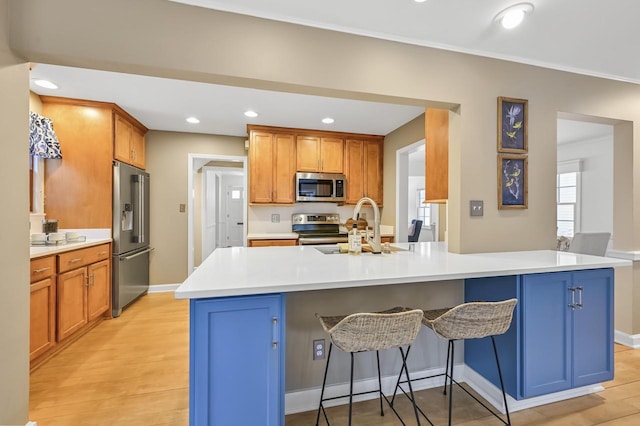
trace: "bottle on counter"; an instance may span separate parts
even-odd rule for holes
[[[361,236],[359,232],[357,227],[357,223],[353,223],[352,229],[349,233],[348,240],[348,253],[351,255],[357,255],[361,254],[362,250]]]

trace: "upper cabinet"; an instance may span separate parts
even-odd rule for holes
[[[43,114],[52,120],[61,146],[63,158],[59,160],[48,159],[45,170],[45,210],[48,217],[58,219],[60,228],[112,228],[112,163],[114,158],[122,160],[125,154],[120,151],[130,152],[133,145],[136,153],[136,163],[128,157],[130,161],[125,161],[140,167],[144,167],[144,134],[148,130],[116,104],[55,97],[41,96]],[[117,142],[123,138],[127,138],[128,146],[126,150]]]
[[[296,151],[295,138],[293,134],[256,129],[250,129],[249,164],[249,199],[252,204],[291,204],[295,203],[294,192],[294,182],[296,162]]]
[[[129,164],[144,169],[146,165],[145,160],[145,137],[146,129],[142,129],[134,124],[131,120],[114,111],[114,157],[115,159]]]
[[[449,132],[449,110],[444,110],[427,108],[425,116],[425,198],[424,202],[431,203],[445,203],[448,198],[448,154]]]
[[[368,197],[372,199],[381,207],[383,203],[383,139],[380,137],[373,139],[347,139],[345,147],[345,173],[347,182],[346,195],[346,204],[356,204],[361,197]]]
[[[306,172],[340,173],[344,173],[344,142],[342,138],[333,137],[306,135],[299,135],[296,140],[297,144],[297,171]]]
[[[383,170],[383,136],[356,134],[299,129],[249,125],[247,129],[250,137],[249,158],[249,199],[251,204],[295,204],[295,173],[300,172],[345,173],[346,177],[346,204],[355,204],[365,195],[382,205],[383,196],[382,186]]]

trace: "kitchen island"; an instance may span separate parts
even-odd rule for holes
[[[423,287],[433,293],[448,291],[448,287],[464,287],[463,295],[454,294],[456,304],[468,300],[494,300],[517,297],[519,301],[511,328],[500,344],[510,401],[530,401],[542,397],[549,401],[559,392],[594,391],[588,385],[600,383],[613,375],[613,267],[630,266],[629,261],[552,251],[509,252],[459,255],[447,252],[444,243],[419,243],[414,245],[393,244],[401,250],[389,254],[352,256],[344,254],[325,254],[312,246],[217,249],[176,291],[176,298],[190,298],[190,422],[194,425],[231,423],[277,425],[284,424],[285,356],[307,356],[285,350],[289,335],[299,335],[298,324],[286,322],[285,316],[293,307],[288,300],[303,294],[319,298],[326,292],[348,291],[358,295],[358,307],[366,308],[368,295],[376,289],[391,289],[392,293],[420,292]],[[485,388],[487,397],[491,397],[494,375],[482,361],[483,346],[465,345],[465,363],[469,360],[477,385]],[[539,351],[527,343],[538,343],[549,330],[536,327],[528,313],[550,312],[543,324],[546,328],[550,321],[563,321],[560,333],[550,333],[546,359],[535,359]],[[593,327],[593,336],[581,347],[566,349],[568,345],[580,340],[581,327],[570,327],[578,321],[578,313],[591,316],[583,323]],[[590,366],[572,355],[588,349],[595,360]],[[573,308],[566,306],[580,286],[580,308],[574,298]],[[576,366],[588,370],[585,374],[576,371]],[[560,299],[547,301],[548,296]],[[335,307],[326,305],[326,312]],[[305,312],[312,319],[314,312]]]

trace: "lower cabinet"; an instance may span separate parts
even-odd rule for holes
[[[262,239],[258,240],[257,239],[253,240],[248,240],[248,247],[260,247],[281,246],[296,246],[298,243],[296,239]]]
[[[30,335],[30,353],[31,367],[33,368],[72,341],[71,336],[79,336],[96,324],[98,319],[110,311],[111,301],[111,275],[110,244],[104,244],[31,260]]]
[[[56,276],[52,276],[40,281],[31,284],[30,299],[30,360],[36,358],[49,350],[56,344],[55,335]]]
[[[284,371],[285,325],[284,294],[230,297],[206,299],[191,299],[190,309],[190,426],[216,425],[284,425]]]
[[[611,380],[613,376],[613,272],[609,270],[597,270],[529,275],[523,277],[522,288],[522,349],[523,353],[522,378],[522,394],[526,398]]]
[[[613,351],[614,335],[613,312],[614,278],[613,268],[600,269],[465,280],[465,301],[494,301],[517,297],[518,301],[510,330],[496,339],[507,392],[516,399],[524,399],[608,381],[613,378]],[[499,383],[494,360],[486,355],[492,351],[490,338],[465,341],[465,364],[498,387]]]

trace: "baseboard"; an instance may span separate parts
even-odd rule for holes
[[[501,390],[472,369],[462,363],[454,367],[454,379],[467,384],[501,413],[505,413]],[[517,400],[507,394],[507,404],[511,413],[538,406],[595,393],[605,389],[601,385],[597,384],[530,398]],[[285,396],[285,411],[287,415],[302,412],[317,410],[320,397],[321,387],[292,392],[288,392]],[[444,373],[444,368],[438,368],[414,372],[411,373],[413,390],[418,391],[441,386],[445,383],[443,376],[421,380],[420,378]],[[378,386],[376,377],[354,382],[354,393],[376,390]],[[348,382],[327,386],[325,390],[325,396],[330,396],[348,394],[349,386]],[[388,395],[392,395],[397,379],[397,375],[382,377],[382,384],[383,392]],[[376,393],[354,396],[353,401],[357,402],[378,398]],[[324,403],[325,407],[347,404],[347,399],[338,399]]]
[[[157,293],[169,292],[173,292],[181,285],[179,284],[161,284],[159,285],[150,285],[148,290],[148,294]]]
[[[640,348],[640,334],[632,335],[627,334],[617,330],[615,330],[614,334],[614,338],[615,342],[631,348],[636,349]]]
[[[321,391],[320,387],[285,393],[285,410],[286,414],[291,414],[308,411],[317,410]],[[438,368],[411,372],[413,390],[418,391],[444,385],[444,376],[426,379],[419,379],[421,378],[444,373],[444,368]],[[354,393],[372,391],[378,389],[378,383],[377,378],[372,378],[354,382]],[[349,382],[332,385],[328,385],[325,389],[325,396],[332,396],[348,394],[349,390]],[[382,377],[382,388],[384,393],[388,395],[392,395],[397,381],[397,375]],[[379,398],[375,392],[370,394],[354,396],[353,401],[356,402]],[[329,407],[348,403],[348,399],[344,398],[325,402],[324,406]],[[456,365],[454,372],[454,378],[459,381],[465,366],[462,365]]]
[[[507,394],[507,402],[510,413],[542,405],[582,396],[605,390],[601,385],[597,384],[554,393],[537,397],[533,397],[520,400],[516,400]],[[501,390],[469,367],[465,366],[464,381],[494,407],[498,409],[501,413],[505,414],[504,406]]]

